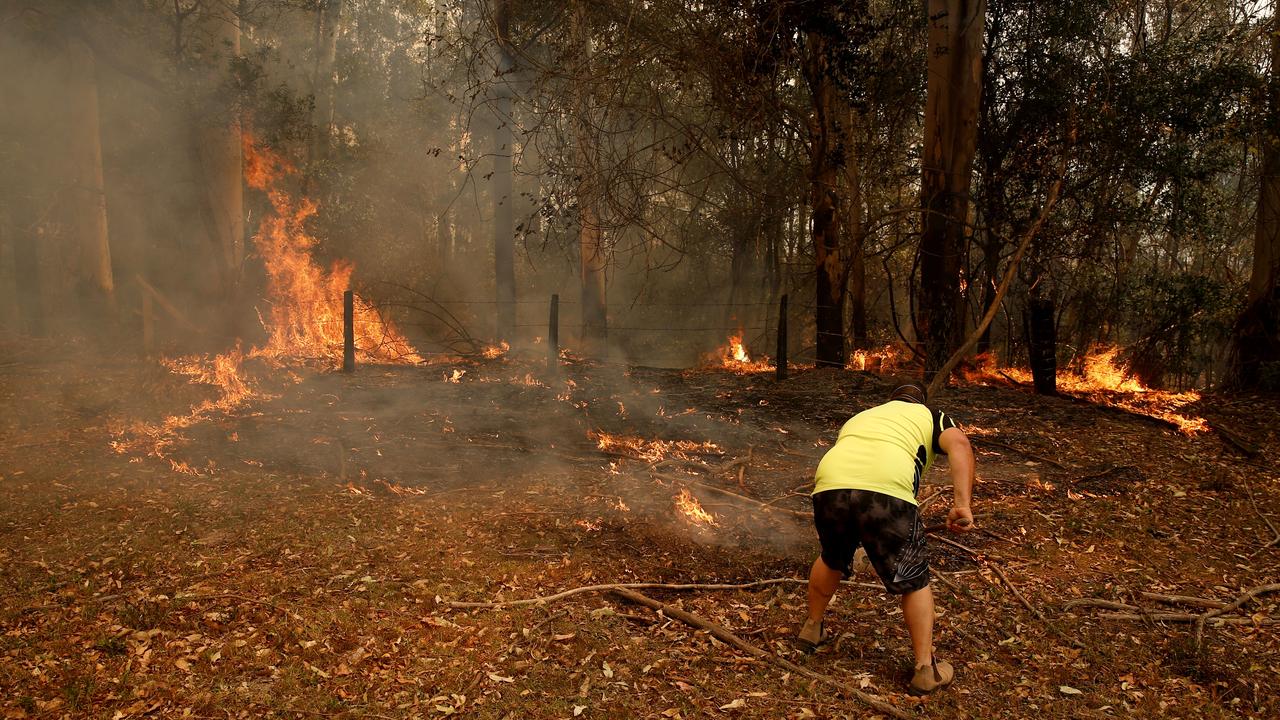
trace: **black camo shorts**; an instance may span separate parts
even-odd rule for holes
[[[850,564],[857,548],[862,546],[887,591],[894,594],[906,594],[927,586],[930,580],[925,533],[914,504],[880,493],[862,490],[834,489],[812,495],[815,522],[821,545],[821,559],[829,567],[850,576]]]

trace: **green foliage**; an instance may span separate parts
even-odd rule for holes
[[[1158,387],[1171,378],[1179,386],[1195,385],[1198,378],[1213,366],[1218,357],[1215,349],[1222,347],[1238,311],[1238,290],[1208,275],[1191,273],[1168,274],[1150,273],[1131,278],[1123,296],[1123,304],[1132,335],[1128,353],[1132,369],[1147,384]]]

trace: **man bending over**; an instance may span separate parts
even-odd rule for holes
[[[933,657],[932,638],[934,615],[925,532],[917,512],[917,497],[920,481],[938,451],[948,455],[955,500],[946,520],[949,530],[967,533],[974,525],[970,507],[975,463],[969,440],[948,416],[925,405],[925,390],[917,384],[896,387],[888,402],[859,413],[842,426],[837,441],[818,464],[812,500],[822,552],[813,564],[808,585],[808,615],[797,640],[810,651],[828,639],[822,617],[843,576],[850,575],[850,562],[861,545],[888,592],[902,596],[901,602],[914,653],[915,671],[909,690],[913,695],[926,695],[951,683],[955,672],[951,664]]]

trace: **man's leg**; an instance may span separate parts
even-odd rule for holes
[[[932,661],[932,634],[934,619],[934,605],[931,587],[927,586],[902,596],[901,604],[906,624],[911,638],[916,668],[929,665]],[[810,603],[812,608],[812,590]]]
[[[812,565],[808,586],[808,623],[816,623],[820,622],[842,578],[842,573],[827,566],[819,556]]]

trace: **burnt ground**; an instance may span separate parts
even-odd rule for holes
[[[845,418],[883,398],[891,381],[866,373],[808,370],[779,385],[769,375],[570,364],[554,381],[518,357],[420,367],[363,367],[353,376],[308,369],[253,368],[271,395],[186,429],[170,458],[200,470],[199,476],[175,471],[169,460],[110,449],[130,423],[158,420],[217,394],[151,364],[129,360],[84,361],[86,347],[4,347],[0,365],[0,709],[5,717],[121,717],[833,718],[869,716],[856,701],[724,645],[705,634],[605,594],[587,593],[542,605],[479,610],[450,609],[448,600],[516,600],[607,582],[740,582],[804,576],[817,548],[811,525],[692,484],[712,485],[787,509],[804,510],[813,467]],[[943,718],[1276,717],[1280,711],[1277,595],[1265,595],[1233,613],[1239,624],[1206,627],[1199,651],[1190,625],[1139,612],[1130,620],[1104,618],[1105,608],[1071,606],[1073,599],[1100,598],[1160,613],[1201,613],[1205,608],[1157,603],[1142,591],[1229,601],[1250,587],[1278,582],[1280,551],[1260,512],[1280,519],[1280,483],[1273,462],[1280,417],[1275,398],[1208,398],[1198,410],[1263,447],[1253,460],[1212,433],[1186,438],[1156,421],[1071,400],[1037,398],[1018,388],[957,387],[940,403],[970,432],[979,454],[978,531],[931,544],[937,571],[937,651],[959,668],[955,688],[921,701],[905,696],[910,654],[897,603],[880,591],[855,586],[839,592],[827,622],[839,639],[808,657],[789,643],[803,612],[803,584],[778,584],[744,591],[644,591],[725,626],[761,647],[862,688],[917,716]],[[588,431],[653,440],[712,441],[716,446],[641,457],[627,448],[602,453]],[[687,520],[672,502],[688,486],[717,520],[712,528]],[[929,523],[945,516],[946,501],[927,508]],[[945,469],[935,468],[926,481],[945,483]]]

